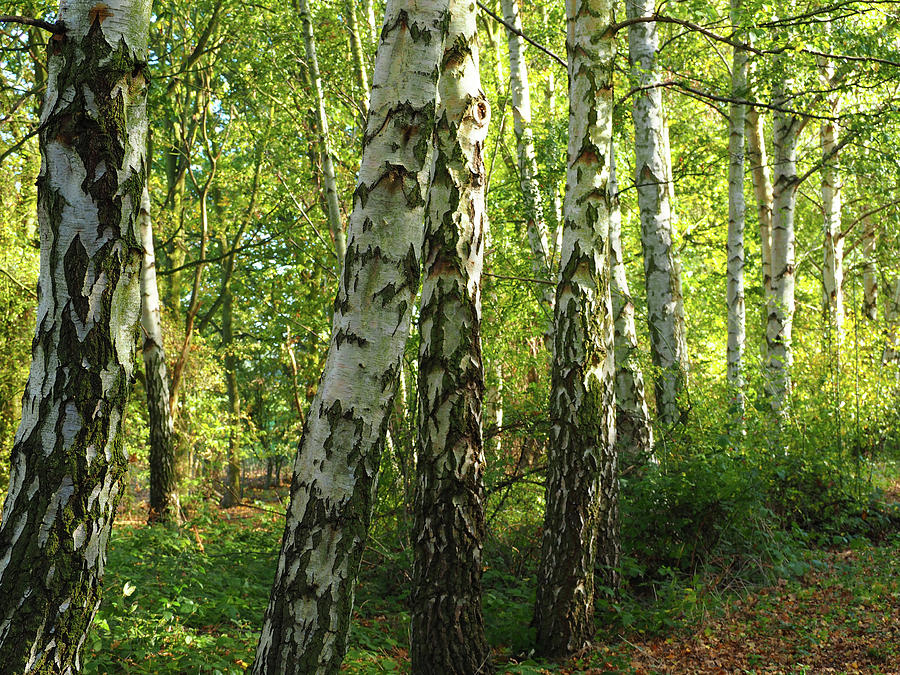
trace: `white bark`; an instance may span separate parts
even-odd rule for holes
[[[610,210],[609,238],[610,242],[611,294],[615,336],[616,400],[616,450],[621,462],[641,463],[653,460],[653,429],[646,398],[645,385],[637,354],[638,347],[634,315],[635,311],[627,280],[623,254],[621,216],[615,168],[615,151],[613,146],[610,151],[610,176],[609,180]]]
[[[305,51],[316,107],[316,116],[320,140],[322,163],[323,182],[325,191],[329,229],[341,271],[347,248],[337,191],[337,185],[322,83],[318,64],[312,20],[307,0],[296,0],[303,33]]]
[[[792,328],[795,305],[795,250],[794,217],[797,190],[796,151],[801,121],[790,113],[777,111],[773,115],[774,157],[772,252],[772,277],[773,301],[769,308],[766,337],[768,356],[767,365],[772,409],[778,417],[786,416],[790,387],[790,368],[793,362],[792,343]],[[787,78],[774,89],[773,102],[777,107],[782,108],[789,106],[789,93],[793,84],[790,79]]]
[[[771,258],[772,260],[772,228],[774,195],[765,142],[762,120],[757,109],[751,106],[747,113],[746,139],[747,143],[747,157],[749,161],[757,209],[764,294],[764,301],[766,321],[771,313],[773,300]]]
[[[413,674],[454,673],[465,675],[483,673],[491,651],[485,639],[481,600],[482,549],[485,530],[484,509],[482,410],[484,379],[481,349],[481,285],[485,232],[485,169],[482,153],[488,130],[489,106],[480,82],[475,5],[468,0],[451,0],[449,29],[439,82],[433,171],[426,212],[419,328],[417,491],[413,534],[414,556],[410,651]]]
[[[605,586],[615,589],[618,579],[618,481],[615,448],[615,406],[613,322],[610,294],[609,247],[610,204],[608,187],[612,135],[614,35],[607,30],[612,22],[613,0],[567,0],[567,44],[570,106],[565,221],[559,278],[556,292],[551,401],[551,423],[545,512],[535,616],[537,652],[557,656],[580,650],[593,635],[594,570],[598,568]]]
[[[532,125],[532,113],[527,66],[525,59],[524,41],[520,35],[507,29],[510,70],[510,89],[517,149],[519,176],[524,205],[527,234],[533,258],[534,278],[550,280],[550,251],[547,225],[544,213],[540,189]],[[500,0],[505,22],[521,32],[522,28],[518,0]],[[546,310],[552,307],[553,297],[550,285],[546,287],[542,295]]]
[[[844,321],[843,278],[843,249],[844,243],[841,229],[842,185],[839,167],[838,142],[839,131],[837,123],[833,120],[825,120],[820,127],[820,134],[823,163],[821,177],[821,192],[823,207],[824,229],[823,291],[825,308],[831,330],[838,345],[842,342]],[[834,64],[828,59],[821,58],[819,63],[820,71],[820,81],[825,89],[832,88],[834,76]],[[832,93],[826,97],[832,115],[839,116],[841,105],[841,96],[837,93]]]
[[[140,310],[140,207],[146,179],[146,68],[150,12],[150,0],[109,0],[107,4],[72,0],[61,3],[58,18],[67,26],[64,37],[50,41],[46,90],[40,125],[41,168],[38,179],[38,216],[41,240],[39,300],[30,374],[23,398],[22,417],[11,455],[11,477],[0,526],[0,669],[9,673],[75,673],[81,669],[81,649],[99,602],[107,544],[128,465],[120,426],[134,374],[134,354]]]
[[[418,288],[425,199],[429,180],[436,83],[447,23],[448,0],[389,0],[375,65],[367,129],[349,229],[345,269],[336,301],[331,341],[322,376],[305,425],[295,464],[290,503],[280,557],[252,672],[257,674],[286,672],[330,674],[338,671],[344,653],[355,580],[366,539],[380,458],[400,370],[400,361],[409,331],[410,311]]]
[[[746,335],[745,320],[744,273],[745,256],[744,247],[745,204],[744,195],[744,138],[746,123],[746,106],[732,103],[730,108],[729,125],[729,171],[728,175],[729,213],[727,252],[727,304],[728,308],[727,377],[734,391],[734,406],[739,414],[744,410],[744,388],[743,359]],[[732,97],[738,100],[747,99],[747,55],[745,50],[735,47],[733,55],[732,76]],[[732,23],[737,24],[741,0],[731,0]]]
[[[666,426],[681,422],[683,415],[679,398],[685,387],[688,363],[685,326],[678,268],[673,244],[674,232],[671,207],[671,178],[667,136],[664,124],[661,88],[657,86],[660,80],[657,63],[658,40],[656,22],[634,24],[629,27],[629,54],[634,85],[644,88],[634,96],[633,115],[635,134],[635,179],[641,216],[641,238],[644,255],[645,281],[653,363],[658,369],[655,385],[658,418]],[[627,0],[628,18],[652,15],[656,7],[652,0]]]

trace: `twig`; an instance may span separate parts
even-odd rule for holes
[[[483,4],[479,0],[476,5],[496,21],[506,27],[506,29],[522,38],[527,42],[546,54],[563,66],[567,68],[567,62],[549,49],[540,44],[513,26],[508,23]]]
[[[51,23],[44,20],[27,17],[12,15],[0,15],[0,23],[11,23],[37,27],[46,30],[51,33],[60,35],[66,33],[66,28],[64,24],[61,20],[54,23]]]

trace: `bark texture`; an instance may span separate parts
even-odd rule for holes
[[[550,280],[550,256],[549,238],[539,184],[538,170],[532,126],[532,113],[527,66],[525,59],[524,40],[520,35],[507,29],[510,70],[510,92],[513,111],[514,128],[517,144],[518,170],[524,205],[528,240],[533,257],[534,278]],[[514,27],[521,33],[522,29],[518,0],[500,0],[505,22]],[[546,310],[551,307],[554,299],[548,285],[542,296]]]
[[[768,162],[763,125],[757,108],[750,106],[747,112],[746,142],[747,146],[747,157],[749,161],[757,210],[763,283],[766,310],[765,313],[766,319],[772,311],[773,296],[772,291],[772,228],[774,196],[771,175]]]
[[[839,131],[837,122],[833,120],[825,120],[820,127],[820,137],[823,160],[821,175],[821,192],[823,208],[824,257],[823,262],[823,289],[825,312],[835,340],[839,345],[842,339],[844,322],[843,275],[843,253],[844,243],[841,229],[842,207],[842,183],[839,166],[838,142]],[[833,88],[834,66],[830,59],[821,58],[819,63],[821,83],[826,90]],[[827,96],[828,105],[832,115],[839,116],[841,108],[841,95],[835,92]]]
[[[609,186],[610,206],[610,221],[609,228],[612,308],[614,320],[616,414],[616,452],[621,463],[639,464],[653,459],[653,429],[646,398],[645,385],[637,354],[638,347],[635,320],[635,311],[627,280],[623,256],[621,215],[615,167],[615,148],[611,145]]]
[[[63,36],[50,40],[46,94],[41,116],[40,145],[42,164],[38,180],[38,213],[41,235],[39,299],[31,369],[23,400],[22,418],[12,451],[10,484],[0,527],[0,669],[10,673],[74,673],[81,669],[81,649],[98,605],[107,544],[127,467],[121,432],[122,415],[132,385],[140,306],[140,209],[146,182],[146,64],[151,2],[144,0],[110,0],[105,4],[74,0],[62,3],[58,15],[68,29]]]
[[[328,121],[325,108],[325,100],[318,62],[311,14],[309,8],[308,0],[296,0],[303,34],[306,58],[316,106],[316,119],[320,140],[323,181],[327,213],[330,233],[340,267],[342,267],[347,247],[338,197],[336,177],[330,139]]]
[[[790,387],[790,367],[793,361],[791,339],[794,310],[795,254],[794,216],[798,183],[796,168],[796,150],[801,121],[790,113],[777,111],[773,114],[774,160],[772,250],[772,278],[773,300],[768,309],[768,315],[766,339],[768,352],[767,371],[769,381],[771,406],[777,417],[782,417],[786,414]],[[776,106],[780,108],[788,107],[791,82],[787,79],[775,89],[773,98]]]
[[[344,654],[356,577],[367,534],[379,464],[396,389],[401,356],[409,331],[410,310],[418,288],[426,192],[429,181],[436,84],[447,26],[448,0],[389,0],[375,65],[370,111],[350,225],[347,255],[335,307],[331,343],[321,379],[305,423],[294,467],[289,510],[276,574],[252,673],[336,674]]]
[[[480,84],[475,5],[467,0],[451,0],[449,29],[438,88],[433,176],[427,203],[423,251],[423,285],[420,306],[420,340],[418,382],[418,434],[417,481],[415,501],[414,554],[410,653],[413,674],[429,675],[436,673],[471,675],[490,671],[490,649],[485,638],[481,599],[482,549],[485,531],[484,508],[482,412],[484,381],[480,336],[481,290],[485,229],[485,170],[482,153],[489,122],[489,105]]]
[[[727,379],[733,390],[733,404],[739,416],[744,408],[744,385],[743,362],[746,335],[744,285],[744,266],[745,262],[744,241],[745,217],[744,182],[744,137],[746,125],[746,105],[731,103],[729,118],[729,170],[728,174],[729,218],[727,243],[726,298],[728,310],[727,329]],[[733,54],[732,77],[732,97],[737,100],[747,100],[747,52],[735,46]],[[740,0],[731,0],[732,24],[739,22]]]
[[[612,22],[613,0],[566,0],[570,113],[565,218],[559,279],[556,292],[554,345],[550,409],[552,426],[549,449],[545,515],[535,614],[537,652],[555,657],[583,648],[593,635],[594,577],[595,566],[601,570],[603,584],[611,589],[617,586],[618,542],[618,484],[615,445],[614,359],[608,240],[610,209],[608,186],[612,129],[614,37],[607,29]]]
[[[151,214],[149,192],[145,189],[142,199],[140,215],[141,239],[143,247],[143,260],[141,272],[141,325],[143,336],[142,353],[144,365],[149,424],[149,461],[150,487],[148,521],[153,522],[165,522],[178,519],[180,510],[177,488],[174,424],[169,405],[169,390],[162,331]]]
[[[632,112],[635,130],[635,175],[641,219],[641,238],[644,257],[645,281],[652,360],[658,370],[655,382],[657,414],[662,425],[669,426],[681,422],[684,414],[679,398],[685,388],[688,364],[686,337],[679,273],[674,247],[674,229],[671,206],[670,165],[657,58],[658,40],[656,22],[636,23],[629,27],[629,51],[633,84],[644,88],[635,94]],[[654,0],[626,0],[628,19],[652,15],[655,10]]]

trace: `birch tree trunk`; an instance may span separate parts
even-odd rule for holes
[[[316,105],[316,115],[321,151],[323,180],[329,228],[340,269],[342,269],[347,248],[337,191],[337,186],[322,84],[316,51],[314,34],[308,0],[296,0],[303,33],[306,58]]]
[[[608,29],[612,21],[613,0],[566,0],[570,113],[565,221],[559,279],[556,292],[554,348],[552,369],[551,422],[545,513],[535,615],[537,653],[556,657],[581,649],[593,635],[594,566],[599,566],[606,587],[617,587],[618,541],[618,485],[615,436],[613,321],[610,294],[609,251],[610,204],[608,187],[612,133],[614,36]]]
[[[481,152],[488,132],[489,104],[481,88],[476,30],[476,5],[468,0],[451,0],[449,29],[439,81],[432,182],[429,190],[422,255],[424,268],[419,325],[421,335],[418,380],[418,435],[417,482],[413,535],[414,553],[410,654],[413,674],[453,673],[463,675],[490,672],[490,649],[485,639],[481,599],[482,550],[485,531],[484,510],[482,407],[484,380],[480,337],[481,290],[485,229],[485,168]]]
[[[839,167],[838,145],[839,125],[833,120],[825,120],[820,127],[820,136],[823,159],[821,179],[821,190],[824,219],[824,243],[823,282],[824,304],[830,327],[838,344],[842,341],[844,319],[843,282],[843,238],[841,229],[842,185]],[[820,63],[820,81],[826,91],[833,87],[834,67],[832,60],[821,58]],[[840,115],[841,98],[838,93],[832,93],[826,97],[832,115]]]
[[[729,200],[729,216],[727,250],[727,304],[728,308],[727,379],[733,390],[733,403],[736,411],[741,417],[744,407],[744,388],[743,360],[746,334],[745,319],[744,274],[745,255],[744,247],[745,211],[744,188],[744,137],[746,125],[746,106],[732,102],[730,107],[729,124],[729,171],[728,178]],[[736,100],[745,100],[747,96],[747,52],[735,46],[733,54],[732,77],[732,97]],[[732,23],[735,27],[739,24],[740,0],[731,0],[731,11]]]
[[[143,262],[141,272],[141,325],[143,336],[142,350],[149,421],[149,461],[150,485],[148,522],[166,522],[179,518],[180,508],[177,489],[174,425],[169,406],[169,390],[162,331],[151,215],[149,190],[145,190],[142,196],[140,216],[141,239],[143,246]]]
[[[768,355],[767,366],[772,408],[778,418],[786,416],[790,384],[790,367],[793,361],[791,340],[794,309],[795,255],[794,216],[798,183],[796,168],[796,148],[801,120],[789,113],[777,110],[773,113],[774,161],[772,251],[772,276],[773,298],[768,315],[766,339]],[[773,101],[776,107],[785,109],[789,104],[789,93],[793,83],[786,77],[774,90]]]
[[[634,24],[629,27],[629,56],[631,64],[633,84],[644,88],[634,96],[633,113],[635,132],[635,179],[641,216],[641,238],[644,255],[645,280],[651,348],[653,363],[658,369],[655,385],[658,418],[663,425],[670,426],[681,421],[685,412],[681,409],[679,398],[686,385],[687,361],[687,347],[679,278],[673,245],[674,229],[672,218],[669,184],[671,177],[666,154],[668,146],[664,124],[661,89],[657,86],[660,80],[657,63],[658,40],[656,22]],[[652,0],[627,0],[628,19],[652,15],[656,8]]]
[[[750,106],[747,112],[747,126],[746,130],[747,154],[750,166],[758,217],[760,242],[761,263],[766,312],[766,318],[772,313],[773,296],[772,291],[772,227],[774,194],[765,143],[763,125],[757,108]]]
[[[538,170],[532,126],[532,114],[527,66],[524,51],[524,41],[520,35],[507,29],[508,46],[510,66],[510,87],[513,112],[514,128],[517,144],[518,170],[524,205],[527,234],[533,257],[533,272],[536,279],[550,279],[550,251],[547,225],[544,213],[538,178]],[[521,32],[522,28],[518,0],[500,0],[505,22]],[[552,306],[553,298],[550,286],[546,286],[542,296],[545,308],[549,310]]]
[[[366,120],[368,113],[368,104],[369,88],[367,70],[363,56],[363,50],[355,8],[355,2],[349,1],[343,6],[347,21],[354,67],[354,72],[360,92],[358,104],[360,108],[360,128],[364,133]]]
[[[305,423],[295,463],[287,521],[276,573],[252,673],[332,674],[337,672],[345,651],[355,581],[367,535],[379,464],[394,398],[402,353],[409,331],[410,311],[418,288],[425,199],[429,181],[436,84],[447,26],[448,0],[389,0],[375,65],[368,123],[350,226],[345,268],[335,305],[331,343],[320,383]]]
[[[863,237],[863,314],[872,321],[876,321],[878,314],[878,282],[877,267],[875,255],[876,251],[876,233],[875,220],[870,216],[866,216],[863,221],[864,230]]]
[[[7,673],[74,673],[81,669],[81,650],[100,601],[100,589],[108,539],[128,466],[120,426],[133,379],[136,331],[140,315],[140,209],[146,182],[147,77],[145,73],[151,2],[110,0],[105,4],[73,0],[61,3],[58,18],[66,24],[66,34],[49,42],[47,85],[40,125],[41,169],[38,180],[38,213],[41,235],[39,301],[31,370],[23,399],[22,417],[11,455],[11,476],[0,527],[0,664]]]
[[[611,289],[612,310],[614,319],[616,422],[616,453],[619,458],[632,464],[643,463],[653,458],[653,435],[652,424],[646,399],[644,379],[637,357],[638,346],[634,316],[635,311],[626,276],[621,237],[621,217],[615,163],[615,149],[613,144],[610,149],[610,175],[609,179],[610,211],[609,237],[610,245]]]

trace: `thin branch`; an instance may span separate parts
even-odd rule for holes
[[[567,62],[559,56],[546,47],[540,44],[504,20],[487,7],[479,0],[476,5],[496,21],[504,26],[508,30],[514,34],[522,38],[527,42],[546,54],[561,65],[567,68]]]
[[[6,269],[4,267],[0,267],[0,273],[2,273],[6,276],[12,281],[21,289],[26,292],[34,298],[37,299],[37,293],[31,288],[27,286],[20,281]]]
[[[58,21],[55,23],[51,23],[44,20],[14,15],[0,15],[0,23],[11,23],[41,28],[53,34],[61,35],[65,33],[67,29],[62,21]]]
[[[494,274],[486,272],[482,272],[483,276],[506,280],[527,282],[548,285],[555,285],[554,282],[539,279],[524,277]]]

